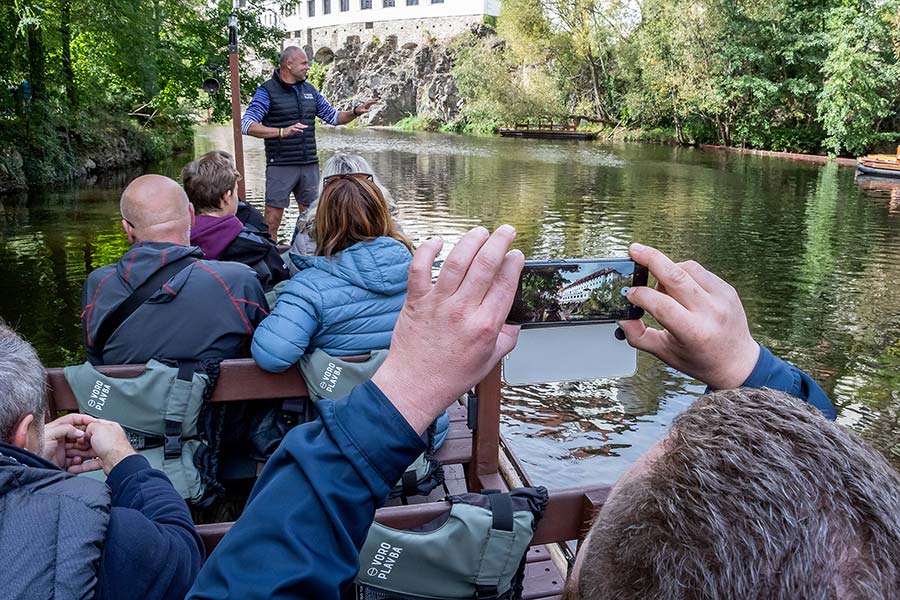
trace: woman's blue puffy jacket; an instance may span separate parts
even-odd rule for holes
[[[267,371],[280,372],[292,367],[308,349],[319,348],[333,356],[351,356],[389,347],[394,326],[406,297],[408,270],[412,257],[406,246],[392,238],[380,237],[371,241],[358,243],[331,258],[291,254],[291,258],[300,270],[284,287],[271,314],[261,322],[254,334],[251,349],[253,357],[259,366]],[[436,422],[435,448],[443,443],[449,427],[449,417],[445,411]]]
[[[284,286],[272,313],[261,322],[254,335],[251,350],[256,363],[265,370],[279,372],[291,368],[308,350],[319,348],[333,356],[357,355],[389,347],[393,329],[406,296],[408,268],[412,258],[408,249],[399,241],[385,236],[371,241],[358,243],[332,257],[291,255],[292,260],[301,270]]]

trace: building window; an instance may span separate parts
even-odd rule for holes
[[[340,10],[343,12],[349,11],[349,0],[340,0]]]
[[[360,8],[363,10],[371,9],[372,7],[372,0],[360,0]]]
[[[406,5],[409,6],[414,6],[419,4],[418,0],[406,0]]]
[[[285,16],[292,16],[295,12],[296,7],[295,3],[291,2],[283,6],[282,14]]]
[[[365,22],[364,27],[366,29],[373,29],[373,22]]]
[[[315,15],[315,0],[309,0],[307,4],[307,11],[308,17],[314,17]]]
[[[300,38],[302,34],[302,31],[294,31],[293,33],[293,37],[296,38]]]
[[[431,4],[437,4],[444,3],[444,0],[431,0]]]
[[[387,8],[396,6],[395,5],[395,0],[383,0],[383,8]]]
[[[331,10],[331,0],[323,0],[323,14],[328,15],[326,14],[330,14]]]

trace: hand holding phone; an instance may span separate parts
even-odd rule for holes
[[[518,289],[507,320],[527,328],[594,323],[612,323],[618,321],[640,319],[644,310],[628,301],[627,293],[633,286],[646,286],[648,273],[645,267],[627,258],[609,258],[605,259],[574,259],[550,261],[527,261],[520,276]]]
[[[737,292],[729,284],[694,261],[675,263],[658,249],[633,243],[629,250],[635,261],[648,267],[658,281],[656,289],[645,287],[632,289],[628,295],[634,304],[645,308],[665,329],[648,328],[641,320],[620,323],[630,345],[654,355],[667,364],[705,383],[715,389],[731,389],[739,386],[749,377],[759,357],[759,346],[751,335],[744,310]]]

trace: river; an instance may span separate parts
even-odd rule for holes
[[[687,148],[645,145],[516,140],[324,127],[318,133],[322,159],[336,151],[357,152],[368,159],[401,208],[403,228],[415,243],[437,234],[447,240],[444,253],[469,227],[511,224],[518,230],[516,245],[530,258],[623,256],[630,240],[655,245],[678,259],[693,258],[736,286],[744,302],[754,337],[814,376],[838,405],[839,422],[859,432],[900,465],[900,189],[863,189],[850,168]],[[135,170],[73,188],[0,197],[0,314],[34,344],[48,367],[83,361],[80,330],[81,286],[89,270],[116,260],[128,246],[119,226],[118,197]],[[702,393],[704,386],[642,354],[636,376],[629,378],[505,388],[502,431],[533,481],[556,487],[615,480],[632,461],[663,435],[676,415]],[[246,139],[248,200],[261,206],[264,189],[264,162],[260,140]],[[199,127],[194,152],[231,147],[229,127]],[[175,176],[190,155],[148,167],[148,171]],[[282,232],[287,238],[297,212],[287,213]]]

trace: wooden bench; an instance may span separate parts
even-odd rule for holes
[[[500,474],[500,415],[501,393],[499,364],[475,389],[475,396],[451,406],[449,435],[435,457],[445,466],[445,483],[426,498],[409,498],[396,505],[378,509],[375,519],[379,522],[397,528],[407,528],[422,524],[449,510],[449,503],[442,501],[445,496],[486,489],[509,489]],[[549,506],[537,530],[527,561],[524,599],[551,599],[560,597],[566,574],[552,560],[545,544],[581,539],[584,528],[605,500],[608,490],[605,486],[587,489],[572,489],[551,492]],[[261,371],[250,358],[222,361],[219,380],[210,402],[225,402],[306,397],[308,393],[305,382],[296,369],[276,374]],[[49,385],[48,419],[56,418],[59,413],[78,410],[77,402],[64,376],[62,367],[47,369]],[[231,527],[231,522],[197,525],[209,553]],[[98,366],[99,371],[114,377],[135,377],[142,373],[143,365]]]

